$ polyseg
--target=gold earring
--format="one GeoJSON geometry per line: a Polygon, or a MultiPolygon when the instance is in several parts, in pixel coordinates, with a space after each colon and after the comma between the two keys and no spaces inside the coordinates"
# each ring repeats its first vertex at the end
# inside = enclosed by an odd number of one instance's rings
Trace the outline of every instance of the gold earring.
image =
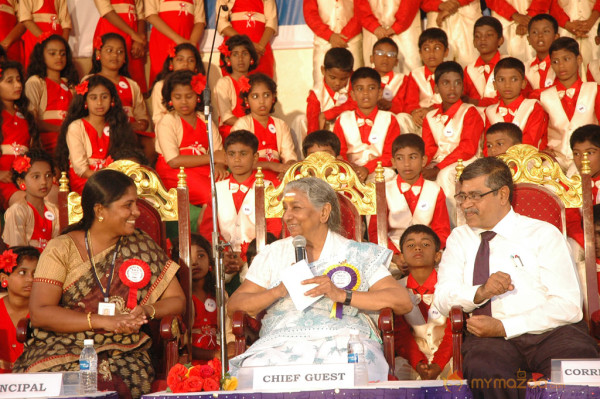
{"type": "Polygon", "coordinates": [[[98,222],[103,222],[104,218],[101,216],[98,217],[98,222]]]}

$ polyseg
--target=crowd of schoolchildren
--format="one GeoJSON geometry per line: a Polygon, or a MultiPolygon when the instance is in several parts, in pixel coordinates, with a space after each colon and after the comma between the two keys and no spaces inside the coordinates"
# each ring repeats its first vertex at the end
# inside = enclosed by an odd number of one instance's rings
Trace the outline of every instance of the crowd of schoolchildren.
{"type": "MultiPolygon", "coordinates": [[[[257,167],[261,166],[268,184],[278,184],[286,170],[301,157],[321,150],[350,163],[361,181],[371,180],[378,161],[385,167],[389,247],[423,320],[396,319],[396,346],[398,379],[435,379],[448,373],[452,346],[448,319],[431,306],[437,280],[436,267],[450,231],[456,225],[455,166],[460,158],[466,165],[481,156],[498,156],[517,143],[529,144],[555,157],[567,174],[576,174],[587,152],[594,182],[594,203],[600,203],[600,98],[599,3],[588,0],[564,2],[490,0],[483,14],[479,0],[304,0],[303,9],[306,23],[314,31],[313,88],[308,94],[306,114],[293,128],[272,114],[278,97],[271,38],[277,33],[277,12],[274,0],[217,1],[229,6],[218,23],[225,42],[218,48],[222,75],[212,90],[218,118],[212,130],[220,234],[232,245],[225,258],[229,294],[240,284],[255,252],[254,186],[257,167]]],[[[58,235],[57,182],[60,171],[68,172],[71,190],[80,193],[91,174],[122,158],[153,166],[167,188],[176,187],[179,168],[185,166],[192,205],[202,209],[192,221],[192,261],[196,323],[194,327],[194,357],[200,361],[211,359],[218,349],[215,293],[210,238],[212,219],[207,126],[201,114],[206,78],[198,47],[206,24],[203,1],[95,0],[101,18],[94,32],[92,67],[85,77],[78,76],[67,39],[72,28],[65,0],[6,0],[0,8],[0,194],[5,212],[2,239],[9,249],[0,256],[0,281],[7,294],[0,301],[0,372],[8,372],[23,346],[14,340],[16,322],[28,314],[27,306],[37,259],[49,240],[58,235]],[[144,71],[148,49],[149,86],[144,71]],[[152,24],[148,38],[146,23],[152,24]]],[[[568,234],[575,245],[584,246],[579,213],[567,213],[568,234]]],[[[279,220],[268,220],[270,242],[282,234],[279,220]]],[[[376,222],[367,227],[369,239],[376,243],[376,222]]]]}

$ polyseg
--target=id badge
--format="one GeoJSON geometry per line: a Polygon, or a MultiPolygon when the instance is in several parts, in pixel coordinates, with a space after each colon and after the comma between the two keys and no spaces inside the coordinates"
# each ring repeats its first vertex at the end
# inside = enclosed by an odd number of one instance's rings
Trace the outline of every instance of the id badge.
{"type": "Polygon", "coordinates": [[[115,314],[115,310],[116,308],[115,303],[100,302],[98,305],[98,315],[114,316],[115,314]]]}

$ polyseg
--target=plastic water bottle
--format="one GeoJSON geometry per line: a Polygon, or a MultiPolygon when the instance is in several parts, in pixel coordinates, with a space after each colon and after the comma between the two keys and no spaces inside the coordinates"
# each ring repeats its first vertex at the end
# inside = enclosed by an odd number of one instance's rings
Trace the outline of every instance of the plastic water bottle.
{"type": "Polygon", "coordinates": [[[97,364],[98,360],[96,352],[93,345],[95,341],[92,339],[84,339],[84,347],[81,353],[79,362],[80,364],[80,385],[81,393],[93,393],[97,392],[97,364]]]}
{"type": "Polygon", "coordinates": [[[364,351],[364,346],[360,338],[358,331],[352,329],[347,349],[348,355],[348,363],[354,364],[354,386],[368,385],[368,374],[364,351]]]}

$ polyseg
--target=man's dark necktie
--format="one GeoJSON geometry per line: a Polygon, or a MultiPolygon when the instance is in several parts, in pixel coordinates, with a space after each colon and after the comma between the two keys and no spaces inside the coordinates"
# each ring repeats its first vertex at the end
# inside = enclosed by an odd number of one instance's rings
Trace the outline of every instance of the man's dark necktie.
{"type": "MultiPolygon", "coordinates": [[[[495,237],[496,233],[492,231],[486,231],[481,233],[481,242],[476,255],[473,276],[473,285],[480,285],[485,283],[488,279],[490,275],[489,268],[489,261],[490,253],[489,242],[495,237]]],[[[473,315],[483,315],[492,316],[491,299],[483,305],[473,311],[473,315]]]]}

